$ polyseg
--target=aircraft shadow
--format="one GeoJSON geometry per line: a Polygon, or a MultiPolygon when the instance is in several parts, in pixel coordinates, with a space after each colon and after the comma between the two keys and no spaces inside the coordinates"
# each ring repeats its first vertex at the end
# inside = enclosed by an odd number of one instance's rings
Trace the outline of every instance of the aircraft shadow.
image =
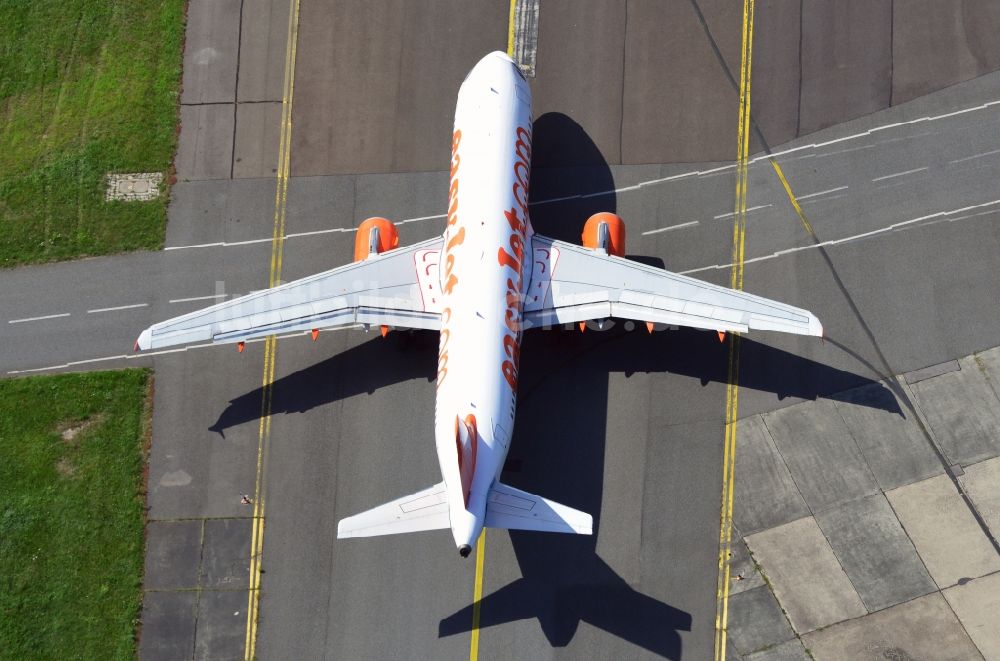
{"type": "MultiPolygon", "coordinates": [[[[302,413],[317,407],[408,380],[421,379],[431,382],[436,377],[437,333],[426,331],[399,331],[364,342],[308,367],[277,379],[273,384],[272,415],[302,413]],[[386,351],[404,352],[404,359],[386,360],[386,351]]],[[[628,332],[621,321],[615,320],[603,331],[591,329],[584,333],[556,328],[527,331],[526,342],[536,335],[548,337],[572,352],[555,354],[568,364],[582,358],[599,345],[614,341],[617,350],[611,355],[604,351],[591,366],[601,372],[644,373],[671,373],[698,378],[702,384],[727,382],[727,367],[724,361],[706,360],[706,356],[727,356],[726,344],[721,346],[714,332],[681,329],[647,334],[643,325],[637,324],[634,330],[628,332]]],[[[865,377],[813,361],[744,337],[741,341],[741,387],[773,393],[780,398],[791,397],[809,400],[823,398],[854,403],[903,415],[896,397],[881,384],[865,377]],[[862,400],[843,392],[856,387],[876,384],[862,400]]],[[[224,435],[226,429],[259,419],[262,391],[260,386],[230,401],[209,430],[224,435]]]]}
{"type": "MultiPolygon", "coordinates": [[[[679,659],[682,655],[681,632],[692,630],[692,614],[635,590],[596,553],[602,499],[610,373],[668,372],[699,378],[702,384],[727,381],[727,350],[714,333],[684,329],[647,335],[643,323],[629,331],[626,323],[615,322],[602,331],[540,330],[525,333],[517,423],[503,481],[595,515],[595,536],[562,535],[509,531],[522,577],[485,597],[480,604],[480,627],[535,618],[552,647],[568,646],[583,621],[666,658],[679,659]],[[544,397],[531,396],[544,388],[544,397]]],[[[548,113],[535,120],[531,200],[563,200],[532,205],[531,218],[537,232],[577,243],[583,223],[593,212],[617,210],[613,179],[609,167],[592,141],[577,123],[560,113],[548,113]]],[[[435,378],[438,333],[398,332],[358,344],[327,359],[274,381],[272,414],[302,413],[323,405],[403,381],[435,378]],[[385,352],[395,349],[408,355],[386,361],[385,352]]],[[[744,338],[741,345],[741,386],[788,397],[816,399],[875,381],[744,338]]],[[[210,429],[221,434],[228,428],[259,418],[262,392],[259,387],[232,400],[210,429]]],[[[473,603],[439,621],[439,637],[471,630],[473,603]]],[[[860,403],[900,413],[895,396],[883,388],[884,393],[860,403]]],[[[643,258],[644,263],[657,263],[657,258],[643,258]]]]}

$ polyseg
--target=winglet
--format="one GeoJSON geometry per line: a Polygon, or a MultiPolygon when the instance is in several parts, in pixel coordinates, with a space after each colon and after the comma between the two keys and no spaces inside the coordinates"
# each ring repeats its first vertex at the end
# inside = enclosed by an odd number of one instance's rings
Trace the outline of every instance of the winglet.
{"type": "Polygon", "coordinates": [[[819,336],[825,339],[825,331],[823,325],[815,315],[809,313],[810,318],[809,321],[809,335],[819,336]]]}
{"type": "Polygon", "coordinates": [[[151,348],[151,336],[150,329],[145,329],[140,335],[135,342],[134,347],[134,351],[147,350],[151,348]]]}

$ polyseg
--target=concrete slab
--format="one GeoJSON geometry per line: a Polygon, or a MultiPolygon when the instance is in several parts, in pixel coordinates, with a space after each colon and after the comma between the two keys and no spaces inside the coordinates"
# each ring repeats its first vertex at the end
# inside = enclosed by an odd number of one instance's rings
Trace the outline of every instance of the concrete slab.
{"type": "Polygon", "coordinates": [[[273,230],[275,179],[245,179],[221,181],[191,181],[179,182],[172,188],[172,202],[168,209],[168,219],[166,245],[172,247],[196,245],[219,242],[237,242],[271,237],[273,230]]]}
{"type": "Polygon", "coordinates": [[[237,102],[282,101],[290,3],[285,0],[243,0],[243,13],[240,40],[239,63],[239,77],[237,91],[237,102]]]}
{"type": "MultiPolygon", "coordinates": [[[[355,192],[356,182],[353,176],[342,177],[298,177],[290,179],[286,211],[286,224],[290,232],[305,232],[327,230],[334,228],[354,228],[360,223],[355,214],[355,192]]],[[[353,236],[350,236],[351,251],[343,256],[344,260],[353,259],[353,236]]],[[[410,241],[403,234],[405,225],[399,228],[401,235],[401,243],[410,241]]],[[[330,267],[343,262],[334,261],[336,256],[330,255],[330,267]]],[[[391,219],[396,220],[403,217],[388,215],[391,219]]]]}
{"type": "Polygon", "coordinates": [[[797,405],[762,416],[775,443],[805,501],[814,513],[879,491],[873,475],[856,442],[832,400],[818,400],[797,405]]]}
{"type": "Polygon", "coordinates": [[[990,384],[996,394],[1000,397],[1000,346],[992,349],[976,354],[975,358],[977,363],[985,373],[990,384]]]}
{"type": "Polygon", "coordinates": [[[806,652],[801,642],[797,638],[768,649],[752,654],[746,657],[746,661],[814,661],[806,652]]]}
{"type": "Polygon", "coordinates": [[[236,117],[235,145],[233,152],[233,178],[253,178],[274,177],[277,172],[280,137],[281,109],[281,102],[261,102],[237,104],[236,117]]]}
{"type": "Polygon", "coordinates": [[[944,374],[960,370],[961,368],[957,360],[951,360],[906,373],[904,376],[906,382],[911,385],[927,379],[944,374]]]}
{"type": "Polygon", "coordinates": [[[735,477],[734,518],[736,524],[744,535],[751,534],[808,516],[809,511],[772,439],[770,432],[760,416],[754,416],[737,422],[737,437],[735,477]]]}
{"type": "Polygon", "coordinates": [[[758,570],[748,549],[745,540],[734,530],[730,553],[730,579],[729,595],[733,595],[765,585],[763,578],[758,570]]]}
{"type": "Polygon", "coordinates": [[[181,106],[180,115],[182,128],[178,142],[178,150],[175,160],[178,180],[188,180],[227,179],[231,177],[234,121],[234,108],[232,104],[216,104],[211,105],[181,106]]]}
{"type": "Polygon", "coordinates": [[[239,31],[242,0],[192,0],[189,4],[185,40],[181,104],[195,104],[229,102],[235,101],[237,73],[237,55],[239,48],[239,31]]]}
{"type": "Polygon", "coordinates": [[[941,475],[887,492],[886,496],[928,570],[938,586],[943,588],[953,585],[963,578],[976,578],[1000,569],[1000,560],[947,475],[941,475]]]}
{"type": "Polygon", "coordinates": [[[862,602],[813,517],[808,517],[747,537],[747,543],[772,585],[777,598],[785,610],[794,629],[801,634],[850,618],[862,616],[867,612],[862,602]]]}
{"type": "Polygon", "coordinates": [[[943,595],[968,634],[986,659],[1000,659],[1000,627],[997,622],[1000,615],[1000,574],[993,574],[969,582],[963,585],[957,585],[943,591],[943,595]]]}
{"type": "Polygon", "coordinates": [[[142,628],[139,647],[139,657],[144,660],[157,661],[174,661],[191,657],[194,649],[196,620],[196,603],[198,596],[196,591],[176,592],[145,592],[143,596],[142,619],[142,628]]]}
{"type": "MultiPolygon", "coordinates": [[[[730,2],[710,0],[701,2],[631,3],[627,15],[625,50],[625,76],[622,94],[622,163],[691,162],[731,160],[735,158],[738,104],[738,94],[727,71],[734,72],[738,82],[742,6],[730,2]],[[725,64],[717,57],[712,42],[722,53],[725,64]]],[[[539,42],[539,56],[546,44],[539,42]]]]}
{"type": "MultiPolygon", "coordinates": [[[[648,445],[659,440],[657,430],[638,426],[630,434],[620,435],[610,432],[604,455],[603,488],[599,516],[599,531],[595,552],[624,580],[633,586],[642,580],[641,558],[643,510],[653,501],[644,501],[645,483],[629,478],[645,470],[648,459],[648,445]]],[[[629,429],[632,420],[648,419],[651,403],[649,398],[631,396],[633,392],[649,389],[650,376],[645,374],[628,376],[621,373],[608,374],[607,430],[629,429]]]]}
{"type": "MultiPolygon", "coordinates": [[[[796,138],[798,132],[801,69],[800,64],[800,40],[801,20],[800,7],[783,0],[764,0],[755,3],[751,107],[752,120],[763,134],[765,141],[772,147],[796,138]]],[[[752,132],[749,152],[756,153],[763,150],[764,145],[760,144],[757,134],[752,132]]],[[[738,64],[733,76],[738,79],[738,64]]]]}
{"type": "Polygon", "coordinates": [[[210,661],[238,661],[245,658],[244,650],[247,625],[248,591],[244,590],[205,590],[201,594],[198,606],[197,630],[195,642],[194,659],[210,661]]]}
{"type": "MultiPolygon", "coordinates": [[[[622,90],[625,65],[621,56],[625,45],[625,2],[600,0],[550,0],[539,4],[538,39],[536,77],[531,81],[534,114],[537,118],[549,112],[559,112],[571,117],[591,138],[599,154],[607,163],[620,163],[622,156],[622,103],[594,103],[595,99],[606,98],[609,90],[622,90]],[[601,49],[592,48],[594,43],[601,43],[601,49]]],[[[579,159],[580,154],[565,151],[544,158],[539,164],[547,166],[592,164],[589,159],[579,159]]]]}
{"type": "Polygon", "coordinates": [[[887,0],[846,0],[838,3],[806,3],[802,5],[800,126],[799,135],[805,134],[888,107],[890,102],[892,62],[892,4],[887,0]]]}
{"type": "Polygon", "coordinates": [[[491,1],[422,3],[394,3],[386,0],[339,2],[324,0],[301,5],[293,116],[292,175],[305,175],[442,170],[448,161],[456,95],[462,81],[474,64],[490,50],[505,50],[509,6],[491,1]]]}
{"type": "Polygon", "coordinates": [[[727,627],[729,642],[742,654],[746,655],[794,639],[794,633],[771,590],[766,585],[730,596],[727,627]]]}
{"type": "MultiPolygon", "coordinates": [[[[240,504],[240,494],[253,492],[259,432],[260,380],[263,346],[249,344],[242,360],[234,360],[236,352],[205,350],[194,359],[187,353],[168,354],[156,357],[157,382],[153,413],[153,442],[150,450],[147,504],[149,519],[246,517],[248,506],[240,504]],[[180,397],[183,392],[198,392],[198,397],[180,397]],[[215,375],[221,371],[228,376],[220,380],[215,375]]],[[[265,245],[260,253],[242,256],[251,263],[261,263],[271,246],[265,245]]]]}
{"type": "Polygon", "coordinates": [[[817,661],[841,661],[845,659],[933,659],[937,661],[968,661],[982,658],[940,593],[934,593],[858,619],[852,620],[803,636],[803,641],[817,661]]]}
{"type": "Polygon", "coordinates": [[[442,215],[441,217],[416,222],[432,226],[439,234],[444,226],[444,218],[442,214],[446,214],[446,193],[448,185],[448,172],[441,171],[410,174],[383,174],[360,177],[356,179],[353,226],[358,226],[365,218],[375,215],[382,215],[397,221],[414,218],[442,215]]]}
{"type": "Polygon", "coordinates": [[[995,458],[967,467],[963,475],[958,478],[964,490],[972,500],[975,507],[988,526],[995,538],[1000,538],[1000,458],[995,458]]]}
{"type": "Polygon", "coordinates": [[[1000,455],[1000,401],[973,356],[959,359],[961,370],[944,374],[910,386],[917,404],[926,418],[939,445],[951,464],[960,464],[965,466],[1000,455]]]}
{"type": "Polygon", "coordinates": [[[936,587],[884,496],[877,494],[866,498],[853,501],[816,515],[817,522],[828,540],[841,565],[869,611],[876,611],[934,591],[936,587]]]}
{"type": "Polygon", "coordinates": [[[899,407],[891,390],[880,383],[867,385],[839,394],[835,406],[858,444],[875,478],[882,490],[888,490],[941,473],[945,469],[920,429],[915,416],[911,412],[895,413],[899,407]]]}
{"type": "Polygon", "coordinates": [[[192,589],[198,587],[201,555],[202,527],[202,520],[185,520],[183,521],[150,521],[146,527],[147,540],[144,579],[144,590],[163,590],[192,589]]]}
{"type": "Polygon", "coordinates": [[[893,82],[892,103],[897,104],[1000,68],[1000,45],[994,36],[1000,31],[1000,4],[989,2],[964,2],[960,0],[909,0],[905,2],[893,3],[893,82]]]}
{"type": "Polygon", "coordinates": [[[207,519],[205,525],[202,564],[202,587],[210,589],[235,589],[249,587],[250,544],[252,527],[252,518],[238,519],[207,519]]]}

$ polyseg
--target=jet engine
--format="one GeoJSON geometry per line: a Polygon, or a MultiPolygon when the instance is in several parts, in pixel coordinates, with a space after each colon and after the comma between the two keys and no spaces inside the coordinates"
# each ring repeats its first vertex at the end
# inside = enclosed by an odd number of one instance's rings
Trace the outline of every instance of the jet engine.
{"type": "Polygon", "coordinates": [[[358,229],[355,239],[354,261],[361,261],[377,254],[396,248],[399,243],[398,234],[394,224],[390,221],[381,217],[372,217],[363,221],[358,229]]]}
{"type": "Polygon", "coordinates": [[[606,212],[602,212],[592,215],[587,221],[582,232],[582,243],[584,247],[601,251],[620,257],[625,257],[626,231],[624,221],[614,213],[606,212]]]}

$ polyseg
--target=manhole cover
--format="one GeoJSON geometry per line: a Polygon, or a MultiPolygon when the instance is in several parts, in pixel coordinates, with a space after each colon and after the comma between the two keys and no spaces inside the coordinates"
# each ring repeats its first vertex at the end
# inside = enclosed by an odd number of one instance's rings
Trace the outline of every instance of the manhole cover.
{"type": "Polygon", "coordinates": [[[107,181],[106,200],[140,201],[153,199],[159,196],[159,185],[162,181],[164,175],[158,171],[153,173],[131,173],[127,174],[111,173],[107,174],[107,181]]]}

